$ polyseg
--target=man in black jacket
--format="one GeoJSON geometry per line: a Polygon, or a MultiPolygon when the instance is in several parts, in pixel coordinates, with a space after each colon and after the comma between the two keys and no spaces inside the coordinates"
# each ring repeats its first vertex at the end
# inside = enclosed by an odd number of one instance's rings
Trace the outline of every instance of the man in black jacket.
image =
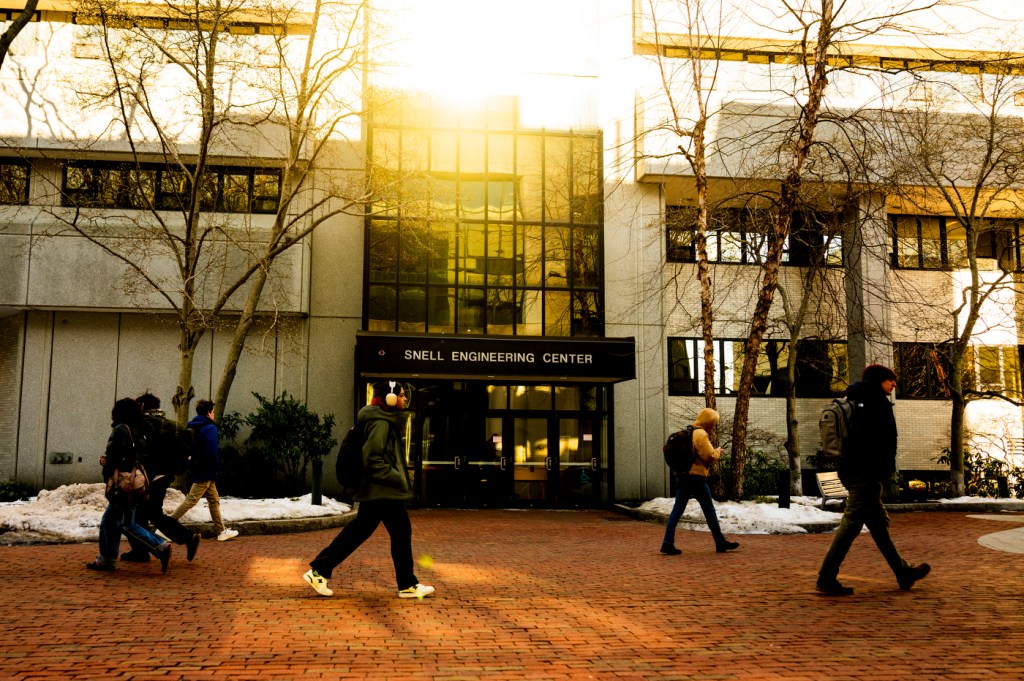
{"type": "MultiPolygon", "coordinates": [[[[187,529],[176,519],[165,514],[163,508],[166,492],[180,470],[180,435],[177,426],[167,419],[161,409],[159,398],[148,392],[136,398],[144,414],[140,430],[146,441],[145,455],[142,462],[150,479],[149,497],[139,505],[136,521],[145,526],[150,523],[171,541],[187,547],[187,561],[193,561],[200,541],[200,535],[187,529]]],[[[121,560],[131,562],[148,562],[149,554],[145,547],[128,535],[131,551],[121,554],[121,560]]]]}
{"type": "Polygon", "coordinates": [[[844,513],[819,572],[816,587],[819,592],[830,595],[850,595],[854,589],[842,585],[837,579],[840,566],[864,525],[868,527],[874,541],[896,577],[900,589],[907,590],[931,571],[927,563],[914,566],[902,559],[889,534],[889,518],[882,502],[883,487],[896,470],[897,432],[891,397],[897,383],[897,376],[889,367],[876,364],[865,368],[861,381],[848,387],[847,396],[855,405],[849,436],[844,442],[838,469],[840,479],[849,493],[844,513]]]}

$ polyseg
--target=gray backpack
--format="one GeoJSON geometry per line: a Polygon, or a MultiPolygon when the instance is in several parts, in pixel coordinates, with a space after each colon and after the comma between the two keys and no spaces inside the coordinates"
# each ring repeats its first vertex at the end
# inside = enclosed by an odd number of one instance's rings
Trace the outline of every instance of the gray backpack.
{"type": "Polygon", "coordinates": [[[847,397],[833,399],[823,410],[819,422],[819,429],[821,444],[821,452],[827,459],[838,459],[844,451],[844,442],[849,435],[856,404],[847,397]]]}

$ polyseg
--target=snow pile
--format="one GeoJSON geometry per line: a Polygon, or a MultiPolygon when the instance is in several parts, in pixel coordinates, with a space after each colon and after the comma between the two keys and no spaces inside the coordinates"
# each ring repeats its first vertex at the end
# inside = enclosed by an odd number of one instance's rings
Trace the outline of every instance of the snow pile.
{"type": "MultiPolygon", "coordinates": [[[[0,544],[17,544],[97,541],[101,516],[107,505],[103,483],[85,484],[79,483],[41,491],[37,497],[29,501],[0,503],[0,544]]],[[[231,497],[221,497],[221,513],[226,523],[255,520],[332,516],[346,513],[351,510],[349,505],[324,497],[322,506],[313,506],[311,494],[300,497],[283,499],[242,499],[231,497]]],[[[207,503],[204,498],[182,518],[182,522],[211,522],[207,503]]],[[[163,506],[166,514],[172,512],[185,497],[179,490],[169,489],[163,506]]]]}
{"type": "MultiPolygon", "coordinates": [[[[714,502],[722,529],[725,534],[784,534],[807,533],[806,524],[837,524],[841,514],[820,510],[821,499],[816,497],[792,497],[790,508],[780,508],[775,504],[756,503],[752,501],[734,502],[714,502]]],[[[693,529],[708,531],[703,513],[696,500],[690,500],[681,520],[700,524],[693,529]]],[[[674,502],[674,498],[656,498],[641,505],[638,509],[667,516],[671,512],[674,502]]]]}

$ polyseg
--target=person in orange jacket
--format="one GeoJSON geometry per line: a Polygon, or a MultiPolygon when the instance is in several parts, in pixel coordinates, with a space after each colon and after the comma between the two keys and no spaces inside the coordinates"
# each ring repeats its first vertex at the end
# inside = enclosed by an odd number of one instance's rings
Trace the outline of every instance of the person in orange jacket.
{"type": "Polygon", "coordinates": [[[727,540],[721,530],[711,494],[707,481],[708,467],[720,458],[723,449],[712,447],[709,433],[715,429],[719,421],[719,415],[714,409],[704,408],[699,413],[693,425],[692,443],[695,456],[693,464],[685,474],[676,474],[676,497],[674,505],[667,522],[664,538],[660,551],[668,555],[678,555],[682,552],[675,546],[674,538],[677,525],[691,498],[696,498],[701,507],[707,524],[714,539],[717,552],[722,553],[738,548],[740,543],[727,540]]]}

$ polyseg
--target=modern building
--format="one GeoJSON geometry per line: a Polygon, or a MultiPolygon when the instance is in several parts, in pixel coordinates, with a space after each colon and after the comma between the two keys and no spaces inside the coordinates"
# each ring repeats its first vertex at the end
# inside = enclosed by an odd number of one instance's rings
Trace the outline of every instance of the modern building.
{"type": "MultiPolygon", "coordinates": [[[[347,427],[374,379],[403,377],[413,396],[405,439],[419,503],[446,506],[590,506],[666,495],[670,484],[660,451],[665,437],[703,406],[703,356],[693,234],[694,175],[669,127],[670,99],[692,106],[693,80],[680,70],[696,52],[687,35],[647,4],[596,0],[560,3],[520,2],[512,13],[486,3],[436,0],[416,8],[381,2],[353,24],[354,79],[337,84],[337,106],[352,108],[320,153],[299,152],[312,189],[292,200],[287,124],[267,113],[261,87],[277,63],[301,63],[303,42],[315,32],[311,13],[239,12],[223,19],[222,33],[236,65],[216,94],[251,118],[237,119],[208,147],[191,121],[198,114],[181,67],[201,30],[153,5],[135,4],[120,25],[74,5],[44,1],[1,69],[0,171],[0,474],[46,486],[95,481],[111,403],[149,389],[169,403],[179,382],[182,300],[194,301],[197,316],[226,296],[225,312],[206,326],[190,359],[195,396],[214,394],[246,298],[226,285],[255,260],[280,211],[300,225],[323,218],[322,224],[274,261],[225,412],[253,410],[252,392],[271,396],[286,390],[347,427]],[[144,62],[168,107],[144,100],[120,109],[100,97],[120,32],[148,31],[157,46],[144,62]],[[208,229],[208,258],[187,291],[159,237],[187,233],[188,169],[199,163],[208,148],[198,228],[208,229]],[[351,210],[327,211],[332,190],[368,183],[373,195],[351,210]],[[154,130],[174,131],[169,147],[154,130]]],[[[785,255],[782,278],[755,384],[748,445],[784,460],[786,365],[794,311],[811,299],[798,343],[795,417],[805,457],[816,450],[818,413],[866,363],[893,363],[903,378],[897,410],[903,470],[941,470],[935,459],[948,443],[950,400],[941,390],[942,353],[955,332],[957,299],[965,289],[965,232],[931,187],[929,203],[839,170],[894,165],[896,153],[865,160],[835,113],[867,110],[878,131],[894,129],[884,114],[927,103],[915,88],[892,86],[922,72],[970,80],[993,52],[934,53],[879,36],[837,49],[850,68],[833,73],[821,135],[840,160],[815,155],[785,255]]],[[[777,188],[799,96],[801,66],[780,25],[767,32],[749,16],[700,58],[713,110],[708,163],[718,405],[728,423],[777,188]]],[[[1019,398],[1018,235],[1014,212],[1002,206],[990,213],[982,275],[995,284],[972,346],[978,386],[1019,398]]],[[[975,439],[1013,453],[1022,436],[1020,407],[979,401],[968,410],[975,439]]],[[[1013,94],[1000,119],[1019,124],[1013,94]]]]}

